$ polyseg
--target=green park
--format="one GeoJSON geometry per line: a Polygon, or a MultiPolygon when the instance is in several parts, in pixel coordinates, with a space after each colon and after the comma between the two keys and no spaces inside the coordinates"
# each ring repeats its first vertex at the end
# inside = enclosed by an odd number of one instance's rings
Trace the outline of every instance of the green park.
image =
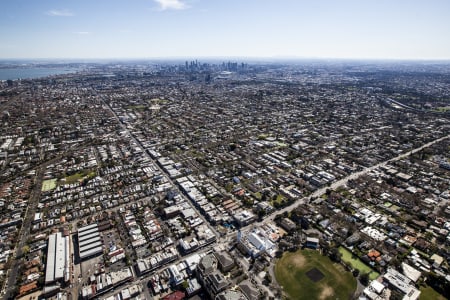
{"type": "Polygon", "coordinates": [[[357,284],[356,280],[350,272],[346,271],[342,265],[332,262],[329,257],[324,256],[317,251],[305,249],[294,252],[286,252],[277,262],[274,269],[277,282],[281,286],[285,296],[289,299],[295,300],[300,299],[347,299],[351,298],[356,289],[357,284]]]}

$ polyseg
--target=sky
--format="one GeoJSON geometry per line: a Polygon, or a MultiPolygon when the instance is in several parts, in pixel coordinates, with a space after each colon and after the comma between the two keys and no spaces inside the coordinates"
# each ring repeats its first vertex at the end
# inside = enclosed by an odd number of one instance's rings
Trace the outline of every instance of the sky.
{"type": "Polygon", "coordinates": [[[364,59],[417,59],[450,60],[450,0],[444,0],[2,0],[0,8],[0,59],[21,58],[41,58],[124,59],[228,57],[251,58],[323,58],[364,59]]]}

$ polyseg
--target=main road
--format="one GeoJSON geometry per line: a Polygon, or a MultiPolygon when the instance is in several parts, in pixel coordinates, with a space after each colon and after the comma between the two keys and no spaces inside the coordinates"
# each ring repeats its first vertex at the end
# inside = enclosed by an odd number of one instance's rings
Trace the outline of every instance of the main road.
{"type": "Polygon", "coordinates": [[[18,236],[18,241],[14,251],[14,255],[12,259],[11,268],[8,270],[7,277],[4,289],[5,294],[3,299],[12,299],[16,288],[17,288],[16,283],[18,274],[19,267],[23,260],[23,251],[27,241],[30,236],[30,232],[31,226],[40,196],[43,179],[43,175],[46,167],[55,160],[51,160],[38,167],[35,177],[34,187],[30,194],[28,204],[25,213],[22,225],[19,231],[18,236]]]}
{"type": "Polygon", "coordinates": [[[273,221],[276,215],[277,215],[294,210],[298,205],[307,203],[311,200],[321,196],[326,193],[327,190],[334,190],[339,187],[343,185],[347,184],[348,181],[353,180],[372,171],[377,168],[385,166],[391,163],[399,160],[409,156],[422,150],[434,144],[442,141],[449,138],[450,134],[449,135],[439,138],[423,145],[417,148],[401,154],[395,157],[366,168],[360,171],[351,174],[333,183],[329,186],[323,187],[317,190],[308,196],[299,199],[290,205],[279,210],[273,212],[269,215],[265,217],[262,221],[245,226],[240,230],[245,230],[255,226],[261,225],[270,221],[273,221]]]}
{"type": "MultiPolygon", "coordinates": [[[[140,149],[148,159],[154,163],[154,164],[162,174],[164,174],[167,179],[171,184],[178,192],[181,196],[185,197],[178,187],[178,185],[171,179],[169,174],[163,169],[160,166],[149,154],[146,150],[142,143],[137,139],[135,137],[121,121],[119,117],[109,104],[102,100],[103,104],[108,107],[110,111],[116,119],[122,128],[133,141],[138,145],[140,149]]],[[[188,198],[187,202],[194,211],[196,211],[198,216],[202,219],[203,223],[207,225],[209,229],[213,232],[217,239],[220,237],[219,233],[214,229],[204,217],[197,209],[188,198]]]]}

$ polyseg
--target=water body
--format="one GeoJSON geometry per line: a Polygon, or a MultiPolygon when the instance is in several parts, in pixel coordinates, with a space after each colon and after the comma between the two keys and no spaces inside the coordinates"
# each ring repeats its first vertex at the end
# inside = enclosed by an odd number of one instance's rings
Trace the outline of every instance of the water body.
{"type": "Polygon", "coordinates": [[[44,68],[36,67],[34,68],[0,68],[0,80],[4,80],[29,79],[44,77],[52,75],[74,73],[78,70],[67,68],[44,68]]]}

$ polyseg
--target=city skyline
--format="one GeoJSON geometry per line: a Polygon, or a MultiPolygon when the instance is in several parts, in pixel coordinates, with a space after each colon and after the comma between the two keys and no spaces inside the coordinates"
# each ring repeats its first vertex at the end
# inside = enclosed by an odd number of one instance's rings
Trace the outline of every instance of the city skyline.
{"type": "Polygon", "coordinates": [[[285,58],[389,59],[434,60],[446,60],[450,59],[450,24],[448,17],[450,5],[447,1],[437,0],[426,3],[422,1],[338,1],[277,1],[269,0],[225,1],[184,0],[88,1],[40,1],[19,0],[4,3],[0,16],[0,59],[52,58],[109,59],[183,58],[196,57],[285,58]]]}

